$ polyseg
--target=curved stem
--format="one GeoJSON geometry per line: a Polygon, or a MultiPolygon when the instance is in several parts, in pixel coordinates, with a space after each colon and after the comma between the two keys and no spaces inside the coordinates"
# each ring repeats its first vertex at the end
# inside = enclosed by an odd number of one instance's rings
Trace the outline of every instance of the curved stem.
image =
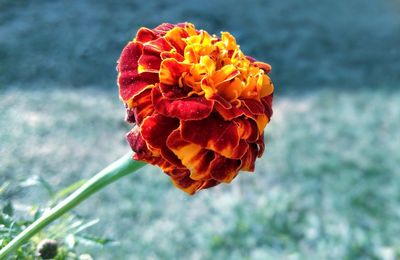
{"type": "Polygon", "coordinates": [[[132,157],[133,153],[131,151],[105,168],[90,179],[74,192],[54,207],[45,213],[13,239],[4,247],[0,251],[0,259],[5,259],[7,255],[8,255],[22,245],[34,235],[55,220],[79,204],[93,194],[113,182],[126,175],[134,172],[145,165],[145,163],[133,160],[132,157]]]}

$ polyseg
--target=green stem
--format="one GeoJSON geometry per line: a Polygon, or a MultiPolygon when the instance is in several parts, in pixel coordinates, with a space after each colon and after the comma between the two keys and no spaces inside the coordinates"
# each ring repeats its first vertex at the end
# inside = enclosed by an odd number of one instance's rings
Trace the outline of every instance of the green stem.
{"type": "Polygon", "coordinates": [[[145,163],[133,160],[132,157],[132,152],[130,152],[105,168],[90,179],[74,192],[58,204],[53,208],[46,212],[11,241],[6,246],[0,250],[0,260],[4,259],[12,252],[17,249],[38,232],[65,213],[69,211],[93,194],[104,187],[126,175],[134,172],[145,165],[145,163]]]}

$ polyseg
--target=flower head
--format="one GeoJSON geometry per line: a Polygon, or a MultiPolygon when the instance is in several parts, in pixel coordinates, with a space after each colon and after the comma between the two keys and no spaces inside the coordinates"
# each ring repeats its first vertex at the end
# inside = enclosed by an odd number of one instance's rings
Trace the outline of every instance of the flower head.
{"type": "Polygon", "coordinates": [[[135,126],[127,135],[128,142],[135,152],[134,159],[144,161],[162,168],[165,173],[169,175],[176,186],[191,195],[197,191],[214,186],[220,183],[229,183],[241,171],[254,171],[255,160],[264,153],[264,129],[272,115],[273,84],[267,74],[272,67],[243,54],[232,35],[227,32],[222,32],[220,38],[205,31],[195,29],[194,24],[184,23],[174,25],[164,23],[153,29],[140,28],[135,37],[123,50],[117,66],[119,92],[127,111],[126,120],[135,126]]]}

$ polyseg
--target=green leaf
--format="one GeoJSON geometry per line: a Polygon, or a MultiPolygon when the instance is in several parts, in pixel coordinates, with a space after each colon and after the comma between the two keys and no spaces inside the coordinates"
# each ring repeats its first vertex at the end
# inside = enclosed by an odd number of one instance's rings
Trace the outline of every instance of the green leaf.
{"type": "Polygon", "coordinates": [[[86,234],[80,234],[75,236],[80,239],[79,240],[79,241],[84,243],[101,245],[102,246],[108,245],[115,242],[115,240],[109,238],[97,236],[86,234]]]}
{"type": "Polygon", "coordinates": [[[6,205],[4,206],[2,210],[4,214],[7,214],[9,216],[13,216],[14,212],[14,211],[11,201],[8,201],[6,205]]]}

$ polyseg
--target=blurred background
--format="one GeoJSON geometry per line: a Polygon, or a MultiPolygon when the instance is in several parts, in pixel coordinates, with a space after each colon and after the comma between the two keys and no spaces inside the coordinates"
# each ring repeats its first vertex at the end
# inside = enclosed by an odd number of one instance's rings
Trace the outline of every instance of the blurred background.
{"type": "Polygon", "coordinates": [[[256,173],[243,173],[229,185],[222,185],[190,197],[172,186],[167,176],[151,166],[108,187],[75,210],[74,218],[84,222],[98,220],[98,224],[85,226],[85,231],[97,237],[107,237],[99,243],[49,230],[41,236],[55,238],[61,245],[72,246],[78,254],[88,253],[95,259],[237,259],[303,258],[312,259],[395,259],[400,256],[400,50],[400,0],[371,1],[353,0],[324,1],[310,0],[265,1],[259,0],[237,1],[222,0],[208,1],[93,1],[0,0],[0,204],[4,212],[16,219],[30,219],[34,211],[44,207],[56,191],[87,178],[129,150],[124,135],[130,128],[124,121],[124,108],[118,97],[115,66],[121,50],[141,26],[152,28],[163,22],[191,22],[210,33],[231,32],[245,53],[272,65],[272,78],[275,85],[274,115],[266,131],[266,154],[257,162],[256,173]]]}

